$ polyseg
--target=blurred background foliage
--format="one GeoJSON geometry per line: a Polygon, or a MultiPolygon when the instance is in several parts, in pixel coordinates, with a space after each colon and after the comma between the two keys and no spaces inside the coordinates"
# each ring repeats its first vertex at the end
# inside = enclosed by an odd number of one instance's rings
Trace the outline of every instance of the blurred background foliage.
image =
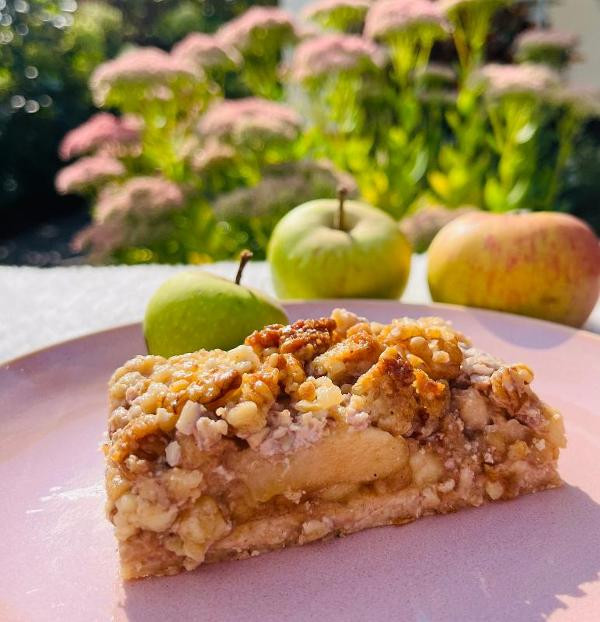
{"type": "MultiPolygon", "coordinates": [[[[170,50],[190,32],[213,33],[254,4],[275,5],[276,0],[87,0],[0,0],[0,191],[1,239],[16,234],[22,226],[93,207],[93,223],[75,239],[75,250],[89,252],[91,260],[133,263],[154,261],[199,262],[229,257],[246,245],[261,257],[274,222],[294,204],[318,195],[333,195],[337,183],[356,184],[355,192],[399,218],[422,211],[404,225],[420,250],[449,215],[432,206],[459,208],[469,205],[500,210],[525,207],[573,211],[600,230],[600,123],[589,114],[571,115],[575,107],[537,98],[488,98],[485,84],[498,78],[481,76],[478,86],[470,81],[484,63],[513,63],[519,34],[544,21],[531,10],[541,2],[497,0],[470,1],[495,9],[469,33],[463,22],[462,40],[448,36],[434,36],[430,50],[411,29],[412,47],[397,48],[398,38],[386,27],[370,37],[399,59],[416,54],[406,74],[399,63],[375,63],[372,71],[329,71],[327,78],[291,76],[301,43],[325,34],[316,30],[321,20],[316,15],[293,28],[267,20],[255,30],[261,35],[239,46],[246,33],[235,26],[226,47],[242,55],[236,70],[188,72],[166,66],[172,61],[161,57],[164,73],[118,84],[110,77],[92,89],[96,105],[124,115],[133,115],[141,124],[137,146],[89,149],[65,157],[85,156],[63,169],[61,197],[54,190],[59,143],[71,128],[83,127],[95,110],[88,82],[96,67],[136,47],[170,50]],[[303,115],[297,123],[264,108],[257,113],[284,125],[278,128],[260,127],[260,137],[239,139],[239,128],[222,137],[218,131],[196,132],[196,125],[215,101],[257,94],[274,102],[291,102],[303,115]],[[139,212],[157,176],[166,183],[155,191],[166,200],[139,212]],[[128,184],[131,179],[150,179],[149,186],[128,184]],[[510,124],[517,110],[522,125],[510,124]]],[[[365,13],[356,23],[329,17],[326,33],[361,34],[365,13]]],[[[574,59],[566,55],[561,71],[574,59]]]]}
{"type": "Polygon", "coordinates": [[[163,48],[167,48],[191,31],[214,32],[220,25],[238,15],[251,5],[275,6],[278,0],[110,0],[109,4],[120,11],[125,25],[123,36],[124,40],[142,45],[153,45],[163,48]]]}
{"type": "Polygon", "coordinates": [[[94,111],[87,82],[91,71],[105,59],[114,57],[123,47],[131,44],[152,45],[167,48],[191,31],[214,31],[220,24],[244,11],[251,4],[273,5],[277,0],[160,0],[0,0],[0,216],[2,220],[0,239],[5,239],[38,222],[84,209],[85,201],[75,196],[59,197],[54,190],[54,178],[59,168],[58,145],[65,133],[85,120],[94,111]]]}

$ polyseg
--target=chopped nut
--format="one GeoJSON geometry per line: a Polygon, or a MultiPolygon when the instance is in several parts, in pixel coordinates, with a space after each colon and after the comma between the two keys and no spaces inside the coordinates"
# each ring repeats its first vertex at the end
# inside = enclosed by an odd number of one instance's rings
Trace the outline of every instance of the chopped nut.
{"type": "Polygon", "coordinates": [[[453,390],[453,396],[457,401],[459,408],[459,415],[464,422],[467,430],[472,431],[483,430],[490,420],[490,415],[488,407],[488,402],[478,390],[471,387],[464,390],[453,390]]]}
{"type": "Polygon", "coordinates": [[[455,482],[453,479],[449,479],[437,485],[438,490],[443,493],[447,493],[452,491],[455,487],[455,482]]]}
{"type": "Polygon", "coordinates": [[[212,542],[224,536],[231,528],[225,520],[217,504],[211,497],[203,496],[192,506],[183,511],[175,531],[180,537],[183,544],[183,551],[185,555],[193,560],[197,565],[203,561],[206,551],[212,542]]]}
{"type": "Polygon", "coordinates": [[[437,364],[445,364],[450,362],[450,358],[449,354],[445,351],[435,351],[432,355],[432,361],[437,364]]]}
{"type": "Polygon", "coordinates": [[[255,370],[260,364],[260,359],[250,346],[246,345],[241,345],[229,351],[229,356],[236,366],[239,371],[244,373],[255,370]]]}
{"type": "Polygon", "coordinates": [[[418,452],[410,457],[410,465],[413,472],[413,481],[417,486],[422,487],[428,484],[437,483],[444,473],[444,468],[438,456],[432,453],[423,450],[418,452]]]}
{"type": "Polygon", "coordinates": [[[490,382],[492,390],[490,396],[493,401],[522,423],[533,428],[538,428],[544,424],[543,406],[529,386],[530,375],[523,366],[502,366],[491,375],[490,382]]]}
{"type": "Polygon", "coordinates": [[[488,496],[493,500],[497,500],[503,495],[504,491],[504,487],[500,482],[496,481],[487,481],[485,485],[485,489],[488,496]]]}
{"type": "Polygon", "coordinates": [[[217,444],[228,431],[228,427],[226,421],[222,420],[215,421],[207,417],[201,417],[196,423],[194,436],[200,449],[207,451],[217,444]]]}
{"type": "Polygon", "coordinates": [[[115,502],[116,511],[113,520],[117,537],[124,541],[141,529],[157,532],[162,532],[171,526],[177,515],[178,510],[177,506],[166,507],[160,504],[149,501],[135,494],[127,492],[115,502]]]}
{"type": "Polygon", "coordinates": [[[339,387],[334,384],[326,375],[320,378],[307,380],[302,386],[306,385],[309,381],[315,386],[314,396],[312,400],[305,399],[300,401],[295,404],[296,409],[301,412],[327,411],[338,406],[343,401],[343,396],[339,387]]]}
{"type": "Polygon", "coordinates": [[[181,447],[177,441],[171,441],[167,446],[165,450],[166,459],[168,464],[172,467],[179,465],[181,461],[181,447]]]}
{"type": "Polygon", "coordinates": [[[369,413],[371,420],[380,428],[396,436],[408,435],[412,430],[416,420],[418,406],[416,393],[413,384],[415,377],[414,369],[404,357],[400,348],[396,346],[391,346],[382,353],[376,364],[358,379],[353,388],[353,395],[349,404],[350,409],[357,411],[365,411],[369,413]]]}
{"type": "Polygon", "coordinates": [[[225,418],[230,425],[237,429],[238,433],[245,434],[251,434],[259,431],[266,426],[266,416],[263,412],[258,410],[256,403],[252,401],[244,401],[236,405],[225,413],[225,418]]]}
{"type": "Polygon", "coordinates": [[[170,499],[178,503],[192,501],[196,500],[202,493],[205,487],[203,484],[204,478],[202,473],[197,470],[187,470],[175,467],[163,473],[161,477],[161,481],[164,485],[170,499]]]}
{"type": "Polygon", "coordinates": [[[525,458],[529,453],[529,448],[524,441],[517,441],[509,447],[508,456],[510,460],[521,460],[525,458]]]}
{"type": "Polygon", "coordinates": [[[173,383],[169,386],[169,390],[174,393],[180,392],[186,389],[189,384],[189,381],[182,379],[173,383]]]}
{"type": "Polygon", "coordinates": [[[547,437],[548,441],[558,448],[562,448],[566,447],[566,442],[564,424],[562,417],[558,412],[546,407],[547,427],[547,437]]]}
{"type": "Polygon", "coordinates": [[[192,434],[197,421],[203,414],[207,412],[205,408],[201,404],[190,401],[187,401],[183,407],[175,427],[181,434],[188,435],[192,434]]]}
{"type": "Polygon", "coordinates": [[[332,531],[332,521],[326,517],[321,520],[310,520],[302,524],[302,532],[299,539],[300,543],[308,543],[323,537],[332,531]]]}
{"type": "Polygon", "coordinates": [[[422,491],[422,495],[423,505],[424,509],[429,510],[434,509],[440,504],[440,499],[435,489],[430,486],[426,486],[422,491]]]}
{"type": "Polygon", "coordinates": [[[543,439],[535,439],[533,442],[534,446],[540,451],[544,450],[546,446],[545,440],[543,439]]]}
{"type": "Polygon", "coordinates": [[[164,408],[158,408],[156,413],[158,421],[159,428],[164,432],[170,432],[175,426],[178,418],[175,412],[171,412],[164,408]]]}
{"type": "Polygon", "coordinates": [[[288,491],[284,492],[284,497],[295,504],[299,504],[301,500],[303,495],[303,491],[288,491]]]}

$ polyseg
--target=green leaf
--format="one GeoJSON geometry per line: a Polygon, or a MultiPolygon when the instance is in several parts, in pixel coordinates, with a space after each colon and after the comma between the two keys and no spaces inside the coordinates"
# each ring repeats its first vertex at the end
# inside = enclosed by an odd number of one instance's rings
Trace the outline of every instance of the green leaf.
{"type": "Polygon", "coordinates": [[[490,211],[497,212],[502,212],[507,211],[508,207],[505,194],[499,182],[496,178],[488,178],[485,184],[484,191],[484,199],[486,206],[490,211]]]}
{"type": "Polygon", "coordinates": [[[538,127],[536,123],[529,122],[522,127],[517,133],[515,139],[518,144],[524,144],[532,140],[535,136],[537,132],[538,127]]]}
{"type": "Polygon", "coordinates": [[[460,130],[462,121],[460,115],[454,110],[448,110],[445,116],[448,124],[452,130],[456,133],[460,130]]]}
{"type": "Polygon", "coordinates": [[[450,196],[450,185],[447,177],[442,173],[438,171],[432,171],[428,176],[428,181],[431,187],[434,191],[440,198],[444,200],[448,200],[450,196]]]}
{"type": "Polygon", "coordinates": [[[406,133],[403,128],[399,127],[394,127],[389,130],[388,134],[388,138],[391,148],[403,148],[407,145],[408,141],[408,137],[406,133]]]}
{"type": "Polygon", "coordinates": [[[469,116],[473,111],[477,102],[477,97],[475,93],[467,89],[463,89],[459,94],[457,101],[457,108],[460,113],[464,116],[469,116]]]}
{"type": "Polygon", "coordinates": [[[525,197],[529,188],[529,184],[526,180],[522,179],[516,183],[508,194],[507,199],[512,210],[518,207],[525,197]]]}
{"type": "Polygon", "coordinates": [[[454,167],[449,173],[449,181],[451,186],[453,190],[457,190],[461,191],[468,185],[472,178],[467,170],[461,167],[454,167]]]}
{"type": "Polygon", "coordinates": [[[427,169],[428,159],[428,151],[424,149],[419,151],[416,158],[413,166],[409,173],[410,178],[416,183],[422,179],[427,169]]]}
{"type": "Polygon", "coordinates": [[[459,155],[451,146],[447,145],[443,145],[439,151],[439,162],[443,169],[447,170],[451,168],[457,164],[459,159],[459,155]]]}

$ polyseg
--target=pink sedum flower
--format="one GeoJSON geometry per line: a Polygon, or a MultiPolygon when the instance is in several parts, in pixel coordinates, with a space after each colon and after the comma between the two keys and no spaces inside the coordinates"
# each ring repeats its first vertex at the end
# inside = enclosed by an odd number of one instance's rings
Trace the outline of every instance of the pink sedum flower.
{"type": "Polygon", "coordinates": [[[423,82],[433,85],[442,85],[455,84],[457,77],[456,73],[450,65],[442,63],[430,62],[430,63],[418,71],[418,77],[422,83],[423,82]]]}
{"type": "Polygon", "coordinates": [[[223,44],[214,36],[202,33],[191,33],[174,46],[171,51],[171,55],[176,59],[181,59],[192,63],[199,68],[207,70],[220,69],[231,69],[236,67],[242,62],[239,54],[235,48],[223,44]]]}
{"type": "Polygon", "coordinates": [[[378,0],[370,9],[367,15],[365,26],[365,35],[370,38],[384,40],[396,34],[422,28],[426,28],[429,33],[436,38],[444,37],[448,28],[442,12],[437,4],[427,0],[378,0]]]}
{"type": "Polygon", "coordinates": [[[297,28],[297,34],[298,42],[302,42],[310,39],[318,37],[323,35],[323,31],[320,27],[315,24],[311,23],[301,23],[297,28]]]}
{"type": "Polygon", "coordinates": [[[132,145],[138,143],[140,136],[141,124],[139,120],[131,116],[117,117],[111,113],[101,112],[92,116],[85,122],[65,135],[59,147],[59,155],[64,160],[68,160],[78,156],[94,152],[107,147],[132,145]]]}
{"type": "Polygon", "coordinates": [[[93,223],[79,231],[73,238],[70,245],[73,251],[79,253],[88,252],[88,258],[93,262],[103,261],[113,252],[126,244],[127,238],[127,232],[122,223],[117,222],[103,224],[93,223]]]}
{"type": "Polygon", "coordinates": [[[241,15],[222,26],[217,33],[217,38],[223,45],[233,47],[244,53],[258,47],[260,52],[261,42],[265,42],[266,38],[271,38],[281,45],[292,42],[296,39],[296,28],[291,15],[285,11],[277,8],[256,6],[249,9],[241,15]]]}
{"type": "Polygon", "coordinates": [[[459,207],[451,209],[440,205],[431,205],[427,204],[411,215],[402,219],[399,226],[401,230],[410,241],[415,252],[421,253],[426,251],[436,235],[445,225],[451,222],[459,216],[476,211],[476,208],[467,206],[459,207]]]}
{"type": "Polygon", "coordinates": [[[579,38],[571,33],[555,30],[531,29],[523,32],[517,37],[514,44],[515,52],[515,58],[520,62],[533,62],[545,64],[560,69],[564,67],[571,61],[576,59],[576,50],[579,44],[579,38]]]}
{"type": "Polygon", "coordinates": [[[374,69],[383,65],[385,59],[383,51],[373,42],[358,36],[337,34],[330,34],[308,40],[299,45],[295,52],[292,63],[291,72],[292,79],[298,82],[302,82],[329,74],[348,72],[354,72],[361,73],[369,69],[374,69]]]}
{"type": "Polygon", "coordinates": [[[328,197],[335,197],[339,186],[346,187],[349,197],[355,197],[358,193],[357,185],[353,177],[347,173],[336,169],[332,163],[326,160],[301,160],[273,166],[266,169],[262,178],[255,186],[239,188],[219,196],[213,204],[214,214],[220,219],[227,220],[242,218],[268,217],[284,213],[298,204],[314,199],[328,197]]]}
{"type": "Polygon", "coordinates": [[[592,87],[572,86],[567,86],[557,92],[557,103],[567,106],[577,118],[584,120],[591,118],[600,118],[600,90],[592,87]]]}
{"type": "Polygon", "coordinates": [[[234,148],[229,145],[221,143],[216,140],[208,140],[202,149],[192,155],[191,160],[191,165],[194,170],[199,173],[208,173],[222,169],[232,165],[236,158],[236,152],[234,148]]]}
{"type": "Polygon", "coordinates": [[[123,185],[106,188],[101,194],[95,208],[94,220],[99,223],[105,223],[133,216],[144,218],[153,218],[159,215],[181,208],[184,202],[184,196],[180,188],[172,182],[160,177],[142,176],[129,179],[123,185]]]}
{"type": "Polygon", "coordinates": [[[125,167],[120,161],[112,157],[104,155],[98,155],[94,156],[84,157],[65,167],[57,174],[55,184],[57,191],[61,194],[66,194],[84,192],[125,174],[125,167]]]}
{"type": "Polygon", "coordinates": [[[178,78],[196,79],[197,72],[192,64],[187,60],[175,57],[157,48],[151,47],[142,47],[126,51],[114,59],[101,64],[94,71],[90,79],[90,86],[95,101],[98,105],[103,105],[112,88],[116,86],[130,86],[165,85],[178,78]]]}
{"type": "Polygon", "coordinates": [[[579,44],[579,36],[568,32],[546,29],[529,29],[521,33],[516,39],[515,44],[517,49],[538,48],[553,48],[571,51],[579,44]]]}
{"type": "Polygon", "coordinates": [[[428,102],[434,104],[451,104],[455,103],[457,94],[455,90],[457,79],[457,75],[450,65],[433,62],[416,71],[415,78],[418,89],[418,95],[421,101],[428,102]]]}
{"type": "Polygon", "coordinates": [[[493,98],[500,98],[513,95],[521,95],[544,99],[553,93],[560,85],[560,78],[557,73],[544,65],[526,63],[518,65],[488,64],[481,68],[475,75],[475,79],[481,82],[487,87],[486,94],[493,98]]]}
{"type": "MultiPolygon", "coordinates": [[[[144,247],[156,240],[168,238],[172,233],[172,225],[168,220],[144,219],[136,219],[131,221],[121,220],[116,218],[102,223],[94,222],[77,233],[71,241],[71,247],[76,252],[86,252],[87,258],[91,263],[111,263],[114,259],[114,254],[120,250],[127,248],[138,246],[144,247]]],[[[152,254],[145,254],[147,259],[152,259],[152,254]]]]}
{"type": "Polygon", "coordinates": [[[201,120],[198,128],[201,135],[206,138],[227,140],[237,144],[249,144],[256,140],[262,141],[269,140],[281,140],[292,141],[297,137],[301,124],[301,118],[293,109],[285,105],[264,99],[251,97],[237,100],[225,100],[211,107],[201,120]]]}

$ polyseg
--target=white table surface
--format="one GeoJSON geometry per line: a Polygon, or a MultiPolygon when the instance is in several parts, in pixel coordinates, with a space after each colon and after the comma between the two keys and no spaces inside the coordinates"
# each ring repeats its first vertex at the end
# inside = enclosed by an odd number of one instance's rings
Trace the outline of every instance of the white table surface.
{"type": "MultiPolygon", "coordinates": [[[[143,265],[106,267],[81,266],[50,268],[16,267],[0,267],[0,361],[8,360],[61,341],[111,327],[142,320],[147,300],[161,282],[173,273],[190,268],[186,266],[143,265]]],[[[412,303],[429,303],[430,298],[426,282],[426,257],[415,254],[408,284],[401,301],[412,303]]],[[[243,282],[273,294],[268,265],[263,262],[252,262],[246,267],[243,282]]],[[[205,266],[206,270],[231,278],[235,276],[237,265],[233,262],[222,262],[205,266]]],[[[600,333],[600,303],[585,327],[600,333]]]]}

